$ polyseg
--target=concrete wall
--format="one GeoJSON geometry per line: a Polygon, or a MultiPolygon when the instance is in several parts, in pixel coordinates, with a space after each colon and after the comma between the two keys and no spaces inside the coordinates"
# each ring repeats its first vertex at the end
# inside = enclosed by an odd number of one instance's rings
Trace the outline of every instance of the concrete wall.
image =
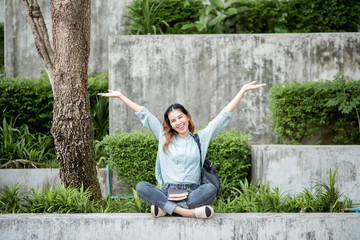
{"type": "MultiPolygon", "coordinates": [[[[289,193],[296,194],[300,192],[305,188],[310,189],[317,183],[327,181],[330,168],[337,171],[337,188],[352,200],[354,204],[360,204],[360,192],[356,190],[360,188],[360,145],[346,146],[303,146],[281,145],[252,145],[251,150],[252,158],[251,177],[254,182],[260,179],[261,183],[265,184],[270,182],[271,186],[280,188],[282,192],[289,191],[289,193]]],[[[27,187],[23,190],[28,191],[39,186],[42,188],[52,184],[56,184],[60,181],[58,169],[0,169],[0,186],[18,182],[27,187]]],[[[111,191],[114,196],[127,190],[123,182],[117,179],[116,174],[111,173],[111,191]]],[[[106,169],[98,169],[98,176],[103,196],[108,194],[106,169]]]]}
{"type": "Polygon", "coordinates": [[[175,217],[166,217],[155,219],[149,214],[133,214],[127,213],[125,214],[14,214],[0,215],[0,239],[14,240],[21,239],[61,239],[66,240],[79,239],[119,239],[123,240],[146,239],[166,240],[171,239],[204,239],[208,240],[249,239],[260,240],[267,239],[326,240],[330,239],[343,240],[350,240],[360,239],[360,233],[359,229],[360,221],[359,213],[325,214],[279,214],[275,213],[261,214],[246,213],[242,214],[216,214],[209,220],[175,217]]]}
{"type": "MultiPolygon", "coordinates": [[[[270,115],[269,90],[274,83],[290,82],[294,78],[301,82],[323,79],[332,79],[334,74],[340,72],[344,73],[345,78],[359,79],[360,73],[360,33],[318,33],[316,34],[251,34],[229,35],[183,35],[149,36],[109,36],[109,61],[110,89],[121,89],[124,94],[138,103],[145,106],[162,121],[165,109],[172,103],[179,102],[188,108],[197,127],[205,125],[220,112],[223,107],[231,100],[245,83],[255,81],[269,84],[266,88],[247,93],[240,104],[234,112],[229,128],[236,126],[241,132],[249,132],[253,135],[252,142],[263,143],[273,142],[274,136],[270,115]]],[[[110,105],[110,130],[129,131],[143,127],[135,115],[118,100],[111,100],[110,105]]]]}
{"type": "Polygon", "coordinates": [[[4,22],[5,20],[5,0],[0,0],[0,22],[4,22]]]}
{"type": "MultiPolygon", "coordinates": [[[[42,59],[38,55],[34,42],[34,38],[27,20],[22,0],[5,0],[5,68],[7,77],[11,77],[21,75],[28,78],[36,78],[40,76],[41,70],[46,69],[42,59]]],[[[92,13],[91,34],[91,49],[89,61],[89,73],[98,73],[108,71],[108,64],[107,43],[109,34],[125,34],[124,24],[129,21],[125,17],[126,11],[126,7],[131,0],[109,0],[105,1],[101,0],[93,0],[91,8],[92,13]]],[[[52,40],[52,29],[50,13],[50,1],[38,1],[45,20],[50,37],[52,40]]]]}
{"type": "MultiPolygon", "coordinates": [[[[14,184],[18,183],[24,186],[23,192],[30,192],[34,188],[40,187],[41,188],[49,187],[51,185],[56,185],[60,182],[59,169],[0,169],[0,186],[4,185],[9,186],[11,182],[14,184]]],[[[113,196],[117,196],[119,193],[123,193],[128,190],[125,185],[122,181],[117,179],[116,175],[111,170],[110,172],[111,192],[113,196]]],[[[107,172],[105,168],[100,168],[102,169],[98,169],[98,176],[103,198],[108,194],[108,189],[107,172]]]]}
{"type": "Polygon", "coordinates": [[[302,145],[298,146],[282,145],[255,145],[251,147],[252,159],[251,163],[252,167],[251,171],[252,175],[252,179],[254,182],[259,179],[261,183],[265,184],[270,182],[272,186],[276,187],[293,194],[299,193],[305,188],[309,189],[319,182],[327,182],[330,168],[337,171],[336,180],[339,191],[343,193],[352,200],[354,204],[360,204],[360,145],[344,146],[336,146],[332,145],[326,146],[306,146],[302,145]]]}

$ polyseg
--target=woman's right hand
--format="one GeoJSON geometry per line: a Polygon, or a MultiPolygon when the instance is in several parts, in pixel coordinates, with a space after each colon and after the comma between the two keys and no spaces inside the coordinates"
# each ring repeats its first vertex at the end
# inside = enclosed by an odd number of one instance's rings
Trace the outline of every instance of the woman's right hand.
{"type": "Polygon", "coordinates": [[[124,102],[127,106],[135,112],[139,112],[141,107],[141,106],[137,104],[131,100],[129,99],[125,96],[119,91],[108,90],[108,93],[98,93],[97,95],[103,96],[106,97],[118,98],[124,102]]]}
{"type": "Polygon", "coordinates": [[[124,95],[119,91],[108,90],[108,93],[99,93],[96,95],[98,95],[102,96],[107,97],[119,98],[124,95]]]}

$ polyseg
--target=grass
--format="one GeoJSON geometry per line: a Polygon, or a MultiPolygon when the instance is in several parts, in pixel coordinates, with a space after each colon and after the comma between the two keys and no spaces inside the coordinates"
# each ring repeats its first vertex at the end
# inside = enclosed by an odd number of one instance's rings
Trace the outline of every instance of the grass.
{"type": "MultiPolygon", "coordinates": [[[[222,213],[249,212],[259,213],[264,212],[341,212],[346,208],[352,207],[352,201],[345,196],[345,200],[340,200],[343,195],[335,186],[336,180],[336,171],[330,170],[329,178],[326,182],[317,184],[314,193],[308,189],[304,189],[300,194],[293,195],[282,192],[276,187],[272,187],[268,184],[265,185],[257,183],[253,184],[245,180],[240,182],[240,189],[233,189],[231,195],[225,198],[216,198],[212,204],[216,212],[222,213]]],[[[144,201],[139,198],[134,189],[133,190],[134,198],[131,199],[121,195],[115,199],[107,197],[98,202],[90,200],[91,193],[91,189],[68,187],[61,184],[47,188],[38,188],[32,189],[30,193],[23,192],[24,186],[10,183],[10,186],[3,186],[0,190],[0,213],[145,213],[150,212],[150,208],[144,201]]]]}

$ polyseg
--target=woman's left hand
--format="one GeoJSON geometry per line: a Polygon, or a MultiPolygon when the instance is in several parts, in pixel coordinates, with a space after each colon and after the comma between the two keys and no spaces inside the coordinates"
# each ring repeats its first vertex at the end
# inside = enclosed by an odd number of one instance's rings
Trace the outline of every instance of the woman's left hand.
{"type": "Polygon", "coordinates": [[[245,93],[247,91],[253,90],[267,85],[265,84],[254,84],[257,82],[255,81],[252,82],[244,85],[243,86],[236,96],[234,98],[225,108],[226,111],[228,112],[232,112],[236,106],[237,106],[240,101],[242,97],[245,93]]]}
{"type": "Polygon", "coordinates": [[[267,85],[268,84],[263,83],[265,84],[254,84],[257,82],[255,81],[252,82],[244,85],[243,86],[240,91],[246,92],[247,91],[256,89],[267,85]]]}

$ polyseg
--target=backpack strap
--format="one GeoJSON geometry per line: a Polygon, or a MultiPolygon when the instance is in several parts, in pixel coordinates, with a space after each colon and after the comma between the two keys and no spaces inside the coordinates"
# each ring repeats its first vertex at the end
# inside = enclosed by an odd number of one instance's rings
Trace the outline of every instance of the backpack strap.
{"type": "Polygon", "coordinates": [[[198,146],[200,154],[200,169],[202,169],[202,156],[201,145],[199,137],[196,133],[195,135],[192,135],[194,139],[198,146]]]}

